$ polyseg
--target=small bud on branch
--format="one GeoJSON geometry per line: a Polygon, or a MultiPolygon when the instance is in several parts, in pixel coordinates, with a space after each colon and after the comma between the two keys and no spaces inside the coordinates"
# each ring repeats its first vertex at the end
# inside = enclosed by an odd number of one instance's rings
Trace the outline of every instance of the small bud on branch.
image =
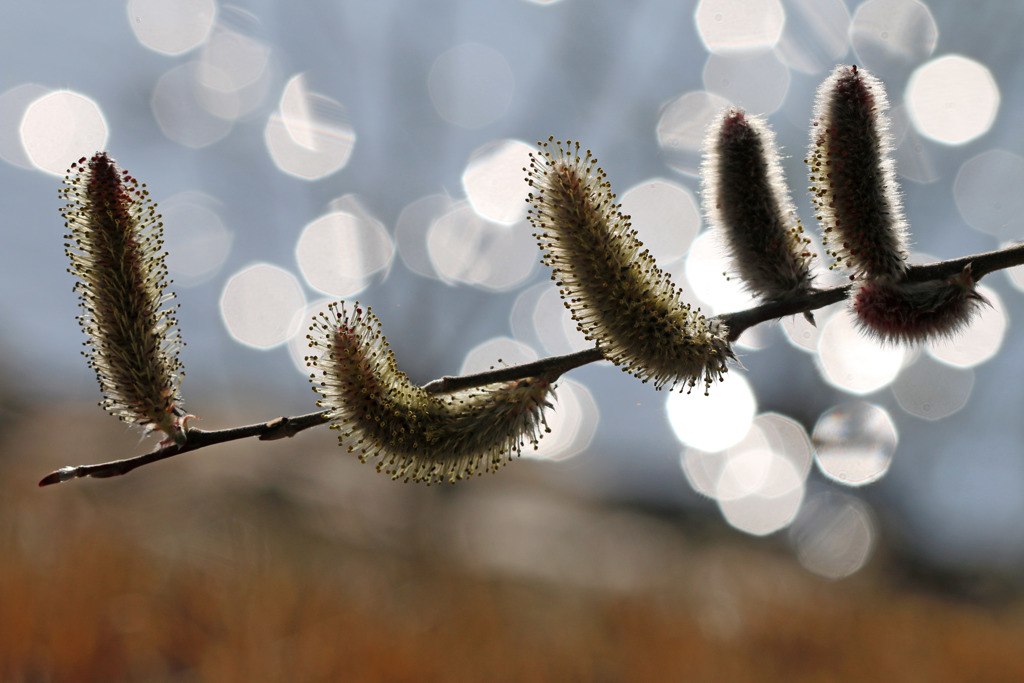
{"type": "Polygon", "coordinates": [[[86,354],[90,366],[95,370],[104,398],[101,404],[106,410],[127,423],[164,432],[170,441],[180,444],[185,441],[184,423],[187,417],[179,406],[179,387],[182,367],[177,355],[182,344],[176,326],[175,307],[165,306],[174,296],[164,291],[168,284],[162,248],[162,223],[144,185],[119,168],[103,151],[71,165],[60,195],[69,202],[62,210],[69,232],[65,249],[71,263],[69,271],[80,279],[75,285],[84,313],[78,318],[91,348],[86,354]]]}
{"type": "Polygon", "coordinates": [[[399,370],[375,316],[368,308],[346,307],[343,302],[330,304],[327,312],[315,317],[308,339],[316,355],[307,356],[307,364],[318,370],[310,377],[314,390],[323,396],[317,404],[326,409],[332,428],[340,431],[339,443],[358,453],[361,461],[380,456],[376,469],[404,481],[451,482],[498,468],[529,441],[536,447],[542,431],[549,431],[542,415],[553,387],[546,377],[535,377],[499,383],[442,396],[432,395],[414,384],[399,370]]]}
{"type": "Polygon", "coordinates": [[[554,270],[552,275],[580,331],[604,353],[605,357],[645,382],[652,381],[657,389],[683,384],[691,388],[700,380],[707,388],[727,371],[726,362],[733,357],[724,324],[706,318],[681,300],[681,292],[658,267],[619,208],[605,175],[589,152],[581,160],[578,144],[555,142],[550,137],[538,154],[532,154],[526,178],[533,190],[527,200],[534,205],[527,216],[536,230],[535,236],[544,254],[543,262],[554,270]]]}

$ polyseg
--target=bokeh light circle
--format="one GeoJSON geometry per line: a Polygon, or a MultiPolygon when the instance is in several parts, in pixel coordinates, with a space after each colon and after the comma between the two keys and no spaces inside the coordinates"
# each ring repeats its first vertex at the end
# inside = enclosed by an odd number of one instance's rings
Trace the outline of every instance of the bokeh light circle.
{"type": "Polygon", "coordinates": [[[514,75],[504,55],[493,48],[477,43],[465,43],[452,48],[440,55],[431,67],[427,83],[430,97],[439,116],[447,122],[468,129],[479,129],[495,121],[505,113],[511,101],[515,85],[514,75]]]}
{"type": "Polygon", "coordinates": [[[994,122],[1000,101],[1000,92],[994,78],[988,68],[976,61],[960,55],[949,55],[924,64],[913,73],[907,86],[905,97],[908,112],[915,128],[923,135],[939,142],[953,145],[966,143],[988,132],[994,122]]]}
{"type": "Polygon", "coordinates": [[[191,148],[203,148],[224,138],[233,128],[233,120],[211,114],[197,97],[197,85],[194,78],[196,68],[194,62],[178,66],[164,73],[156,82],[150,102],[151,110],[162,132],[168,139],[191,148]]]}
{"type": "Polygon", "coordinates": [[[219,213],[223,208],[216,199],[200,192],[187,191],[161,201],[160,206],[164,224],[165,247],[167,251],[167,266],[177,286],[194,286],[206,281],[217,273],[223,265],[230,251],[234,237],[224,224],[219,213]]]}
{"type": "Polygon", "coordinates": [[[280,170],[303,179],[316,180],[336,172],[347,164],[356,140],[355,131],[348,122],[344,108],[334,100],[307,90],[303,73],[289,80],[282,94],[279,110],[269,117],[264,134],[265,143],[274,162],[280,170]]]}
{"type": "Polygon", "coordinates": [[[830,68],[849,50],[848,36],[850,16],[843,0],[788,0],[785,7],[786,13],[783,33],[774,51],[781,61],[792,69],[809,74],[818,73],[830,68]]]}
{"type": "Polygon", "coordinates": [[[933,53],[938,37],[938,30],[935,20],[927,6],[917,0],[869,0],[858,5],[850,26],[850,40],[857,56],[857,63],[880,74],[889,69],[895,69],[927,59],[933,53]]]}
{"type": "Polygon", "coordinates": [[[932,421],[942,419],[956,413],[966,405],[970,397],[974,384],[974,374],[972,370],[955,367],[932,359],[926,355],[922,355],[911,365],[903,369],[892,387],[893,394],[904,411],[919,418],[932,421]]]}
{"type": "Polygon", "coordinates": [[[748,380],[740,373],[727,373],[725,380],[710,387],[709,395],[705,397],[700,381],[690,393],[677,390],[670,393],[665,403],[668,419],[676,438],[684,444],[708,452],[716,452],[727,448],[742,440],[749,430],[756,411],[756,398],[748,380]]]}
{"type": "Polygon", "coordinates": [[[529,227],[523,222],[508,226],[487,221],[474,212],[468,201],[455,203],[450,211],[439,217],[431,225],[426,239],[428,253],[434,269],[443,280],[452,284],[459,283],[477,286],[494,291],[505,291],[515,288],[527,280],[536,265],[536,245],[529,227]]]}
{"type": "Polygon", "coordinates": [[[630,217],[633,228],[637,230],[640,239],[659,265],[663,266],[686,255],[701,226],[701,217],[696,199],[689,190],[668,180],[656,178],[637,185],[626,191],[621,197],[622,212],[630,217]]]}
{"type": "Polygon", "coordinates": [[[981,305],[970,326],[952,337],[933,341],[926,346],[927,351],[932,357],[949,364],[960,367],[974,367],[983,363],[990,359],[999,351],[1005,338],[1009,322],[1005,306],[997,293],[984,285],[978,285],[977,290],[990,305],[981,305]]]}
{"type": "Polygon", "coordinates": [[[785,12],[779,0],[700,0],[694,15],[698,34],[710,52],[748,51],[767,50],[772,48],[780,38],[785,20],[785,12]]]}
{"type": "Polygon", "coordinates": [[[106,122],[97,104],[86,96],[70,91],[63,90],[47,94],[31,103],[25,111],[19,131],[22,144],[29,158],[36,167],[55,175],[64,175],[72,162],[84,156],[89,156],[106,147],[108,131],[106,122]]]}
{"type": "Polygon", "coordinates": [[[20,129],[25,112],[32,103],[51,92],[48,88],[32,83],[25,83],[14,87],[0,94],[0,158],[15,166],[32,170],[35,166],[27,155],[22,144],[20,129]]]}
{"type": "Polygon", "coordinates": [[[222,320],[231,336],[239,342],[255,348],[268,349],[286,342],[300,330],[306,305],[304,294],[296,277],[286,270],[267,264],[255,264],[240,271],[228,280],[221,295],[219,306],[222,320]]]}
{"type": "Polygon", "coordinates": [[[1002,149],[993,149],[978,154],[961,165],[953,185],[953,193],[958,211],[965,221],[975,229],[1003,240],[1024,239],[1024,186],[1024,157],[1002,149]]]}
{"type": "Polygon", "coordinates": [[[383,225],[376,221],[368,220],[346,212],[333,212],[315,220],[303,228],[297,243],[295,254],[300,269],[307,283],[313,288],[336,297],[348,297],[356,295],[367,286],[373,274],[388,267],[393,257],[394,248],[383,225]]]}
{"type": "Polygon", "coordinates": [[[806,484],[791,462],[768,451],[752,451],[729,461],[734,466],[742,460],[748,460],[742,466],[752,464],[755,469],[763,470],[763,479],[756,488],[745,495],[718,499],[718,504],[726,520],[734,527],[749,534],[762,536],[778,531],[791,523],[800,509],[806,484]]]}
{"type": "Polygon", "coordinates": [[[692,290],[713,314],[743,310],[757,304],[755,298],[745,289],[742,279],[733,275],[733,266],[721,231],[712,229],[700,233],[695,239],[685,260],[685,270],[686,278],[692,290]]]}
{"type": "Polygon", "coordinates": [[[895,425],[889,414],[879,406],[861,400],[840,405],[820,415],[812,434],[819,470],[829,479],[848,486],[862,486],[878,480],[888,471],[898,440],[895,425]]]}
{"type": "Polygon", "coordinates": [[[667,165],[681,173],[696,176],[702,163],[704,145],[708,128],[719,112],[730,104],[725,98],[706,91],[697,91],[683,94],[667,103],[663,107],[656,128],[656,135],[667,165]]]}
{"type": "Polygon", "coordinates": [[[474,211],[487,220],[509,226],[526,218],[527,204],[524,200],[530,190],[523,169],[529,165],[529,159],[533,148],[521,140],[496,140],[473,151],[462,177],[462,183],[468,200],[474,211]]]}
{"type": "Polygon", "coordinates": [[[842,309],[825,321],[818,342],[819,368],[824,379],[831,385],[850,393],[862,395],[870,393],[889,385],[897,376],[903,364],[906,352],[903,346],[884,345],[859,330],[854,315],[847,309],[842,309]]]}
{"type": "Polygon", "coordinates": [[[730,101],[734,105],[756,114],[769,114],[775,112],[784,102],[790,83],[790,71],[771,51],[753,54],[745,53],[713,54],[708,57],[703,73],[703,81],[707,90],[730,101]]]}
{"type": "Polygon", "coordinates": [[[213,26],[217,12],[216,0],[177,0],[173,3],[162,0],[129,0],[127,7],[130,26],[141,44],[150,49],[168,55],[177,55],[196,48],[206,40],[213,26]]]}
{"type": "Polygon", "coordinates": [[[451,198],[444,194],[437,193],[424,196],[413,201],[402,209],[395,224],[394,237],[399,256],[408,269],[424,277],[437,279],[438,275],[430,259],[427,247],[427,241],[431,227],[437,219],[446,214],[454,208],[456,203],[451,198]]]}
{"type": "Polygon", "coordinates": [[[789,530],[790,540],[794,547],[798,561],[809,571],[829,579],[839,579],[847,577],[859,571],[870,558],[876,542],[877,531],[873,516],[868,505],[856,497],[838,491],[826,490],[807,496],[800,513],[789,530]]]}

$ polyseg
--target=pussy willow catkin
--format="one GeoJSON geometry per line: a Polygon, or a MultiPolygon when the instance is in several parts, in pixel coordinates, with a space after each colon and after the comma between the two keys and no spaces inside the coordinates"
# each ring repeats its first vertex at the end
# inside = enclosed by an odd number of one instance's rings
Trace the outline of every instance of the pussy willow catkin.
{"type": "Polygon", "coordinates": [[[859,282],[853,293],[853,309],[861,329],[885,342],[896,343],[919,343],[933,339],[953,336],[967,327],[976,313],[980,304],[987,302],[977,291],[969,265],[961,273],[949,279],[920,282],[894,282],[887,278],[859,282]]]}
{"type": "Polygon", "coordinates": [[[328,410],[332,428],[340,431],[339,442],[363,461],[378,457],[377,469],[396,479],[427,482],[452,482],[485,472],[494,472],[529,443],[536,447],[542,433],[548,430],[543,413],[553,389],[547,378],[531,378],[497,384],[444,396],[432,395],[414,384],[400,371],[381,331],[380,323],[368,308],[337,302],[315,318],[308,337],[313,354],[306,361],[315,371],[311,376],[312,388],[321,395],[318,405],[328,410]]]}
{"type": "Polygon", "coordinates": [[[730,253],[732,265],[749,291],[771,302],[808,292],[812,286],[810,239],[806,237],[785,183],[773,135],[764,121],[734,107],[723,111],[711,126],[705,145],[705,157],[702,167],[702,198],[709,223],[722,233],[730,253]]]}
{"type": "Polygon", "coordinates": [[[551,140],[540,144],[540,152],[532,155],[526,178],[532,189],[528,199],[532,206],[528,216],[543,254],[543,262],[551,267],[564,301],[582,333],[597,344],[605,357],[645,382],[650,381],[658,388],[705,383],[705,390],[727,370],[727,361],[733,357],[724,325],[704,317],[681,300],[681,292],[657,266],[616,203],[605,175],[589,152],[580,158],[579,144],[551,140]]]}
{"type": "Polygon", "coordinates": [[[889,107],[883,84],[878,79],[856,66],[838,66],[818,88],[808,161],[812,193],[817,216],[822,226],[827,250],[836,260],[836,264],[851,270],[851,278],[899,278],[905,273],[907,256],[906,228],[891,151],[891,134],[885,112],[889,107]]]}
{"type": "Polygon", "coordinates": [[[69,232],[65,249],[71,263],[70,272],[79,278],[75,286],[83,312],[78,319],[88,338],[89,351],[84,352],[96,373],[104,398],[100,405],[127,423],[164,432],[170,439],[181,444],[185,439],[183,411],[179,410],[179,386],[182,375],[178,352],[183,345],[176,326],[175,307],[167,305],[174,295],[166,291],[167,279],[160,217],[143,184],[118,167],[106,153],[101,152],[72,164],[60,193],[68,203],[61,209],[69,232]]]}

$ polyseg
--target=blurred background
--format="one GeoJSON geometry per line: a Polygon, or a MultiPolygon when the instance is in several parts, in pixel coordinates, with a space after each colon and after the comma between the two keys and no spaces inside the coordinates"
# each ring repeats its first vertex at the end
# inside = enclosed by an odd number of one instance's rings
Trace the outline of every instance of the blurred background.
{"type": "MultiPolygon", "coordinates": [[[[729,103],[764,116],[774,129],[795,203],[811,236],[817,238],[803,161],[815,90],[836,63],[856,63],[884,80],[915,262],[993,250],[1024,237],[1024,144],[1014,123],[1024,110],[1023,3],[791,0],[479,2],[176,2],[56,2],[3,4],[0,14],[0,174],[6,210],[0,259],[0,676],[5,680],[145,679],[150,680],[649,680],[685,674],[693,680],[845,680],[888,674],[907,680],[1022,680],[1024,558],[1023,337],[1011,328],[1024,311],[1024,272],[996,272],[981,283],[990,305],[958,339],[917,349],[881,347],[859,336],[842,306],[752,329],[739,342],[740,362],[709,395],[658,392],[605,363],[563,377],[542,448],[491,476],[453,487],[397,485],[337,447],[334,433],[322,428],[274,443],[237,442],[146,467],[118,480],[83,480],[39,491],[36,482],[56,467],[128,457],[153,447],[96,408],[97,385],[83,358],[56,190],[70,161],[103,148],[148,186],[161,211],[182,332],[185,406],[210,430],[316,410],[304,360],[307,320],[333,299],[371,304],[403,369],[416,382],[585,348],[543,266],[526,220],[524,167],[537,139],[576,139],[596,154],[646,246],[702,310],[722,313],[751,306],[702,220],[699,169],[706,126],[729,103]]],[[[819,284],[839,283],[820,260],[819,284]]]]}

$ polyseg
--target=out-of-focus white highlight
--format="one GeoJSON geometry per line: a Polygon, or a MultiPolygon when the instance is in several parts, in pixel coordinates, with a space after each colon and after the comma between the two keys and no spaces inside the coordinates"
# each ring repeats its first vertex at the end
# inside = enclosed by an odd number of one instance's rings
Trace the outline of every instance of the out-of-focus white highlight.
{"type": "Polygon", "coordinates": [[[176,67],[166,72],[157,80],[150,102],[151,110],[163,134],[174,142],[196,149],[208,146],[225,137],[233,129],[233,119],[218,116],[208,110],[198,96],[199,86],[195,83],[196,63],[188,63],[176,67]]]}
{"type": "Polygon", "coordinates": [[[933,421],[945,418],[961,410],[970,398],[974,382],[974,370],[954,367],[935,360],[923,354],[911,365],[903,369],[899,376],[892,386],[893,393],[903,410],[910,414],[920,418],[933,421]]]}
{"type": "Polygon", "coordinates": [[[989,69],[976,61],[960,55],[949,55],[929,62],[918,68],[910,78],[905,95],[909,115],[916,129],[923,135],[940,142],[953,145],[967,142],[987,133],[994,121],[1000,102],[999,89],[989,69]]]}
{"type": "Polygon", "coordinates": [[[233,93],[256,83],[263,78],[269,67],[271,49],[269,45],[248,35],[249,30],[258,25],[258,20],[254,15],[232,6],[230,15],[218,22],[203,47],[197,67],[197,82],[207,88],[225,93],[233,93]],[[242,29],[237,31],[232,26],[242,29]]]}
{"type": "Polygon", "coordinates": [[[427,82],[429,94],[437,112],[445,121],[464,128],[473,129],[481,128],[495,121],[504,114],[512,98],[515,82],[513,73],[505,57],[495,49],[478,43],[465,43],[452,48],[440,55],[431,67],[427,82]]]}
{"type": "Polygon", "coordinates": [[[708,397],[704,395],[703,384],[699,381],[691,392],[677,390],[670,393],[665,403],[668,419],[675,435],[683,444],[708,452],[717,452],[736,444],[747,434],[756,412],[756,399],[747,379],[739,373],[728,373],[724,381],[715,384],[710,388],[708,397]]]}
{"type": "Polygon", "coordinates": [[[535,361],[539,357],[536,351],[523,343],[507,337],[499,337],[485,341],[471,349],[467,354],[459,371],[459,375],[468,375],[508,366],[518,365],[535,361]]]}
{"type": "Polygon", "coordinates": [[[266,145],[275,163],[281,170],[298,177],[310,180],[320,179],[343,168],[349,160],[357,136],[347,121],[344,108],[334,100],[307,90],[303,73],[289,80],[282,94],[279,110],[269,117],[264,134],[266,145]]]}
{"type": "Polygon", "coordinates": [[[176,284],[182,286],[194,286],[206,281],[218,272],[230,252],[233,236],[221,219],[219,212],[223,207],[216,199],[199,192],[189,191],[178,194],[160,202],[160,207],[163,217],[168,269],[176,284]]]}
{"type": "Polygon", "coordinates": [[[701,226],[701,217],[696,200],[689,190],[668,180],[658,178],[643,182],[627,190],[621,197],[622,212],[631,217],[630,222],[641,240],[660,266],[680,258],[687,253],[701,226]]]}
{"type": "Polygon", "coordinates": [[[663,105],[656,129],[656,135],[667,165],[675,170],[685,174],[696,176],[701,164],[708,127],[722,109],[730,105],[729,101],[722,97],[706,91],[697,91],[684,94],[663,105]]]}
{"type": "Polygon", "coordinates": [[[1017,154],[1001,149],[992,149],[979,154],[962,164],[957,174],[953,187],[953,193],[959,213],[971,227],[1003,240],[1024,239],[1024,191],[1024,158],[1017,154]]]}
{"type": "Polygon", "coordinates": [[[812,455],[809,438],[801,426],[785,416],[769,413],[757,417],[739,442],[721,451],[712,453],[692,447],[685,449],[682,456],[684,475],[695,490],[715,499],[727,520],[737,528],[750,534],[763,535],[774,532],[790,523],[799,510],[804,490],[804,483],[811,464],[812,455]]]}
{"type": "Polygon", "coordinates": [[[15,166],[27,169],[36,168],[26,153],[20,134],[20,129],[25,112],[33,102],[50,93],[49,89],[33,83],[26,83],[14,87],[0,94],[0,158],[15,166]]]}
{"type": "Polygon", "coordinates": [[[850,41],[857,54],[857,63],[882,75],[887,68],[897,68],[921,62],[933,53],[938,37],[938,30],[935,20],[927,6],[917,0],[869,0],[858,6],[850,26],[850,41]]]}
{"type": "Polygon", "coordinates": [[[256,264],[241,271],[229,279],[221,295],[220,304],[221,317],[231,336],[241,343],[257,348],[268,349],[285,342],[300,330],[306,303],[301,287],[295,276],[283,269],[267,264],[256,264]]]}
{"type": "Polygon", "coordinates": [[[1005,337],[1008,325],[1008,315],[1001,299],[995,291],[980,284],[977,290],[991,305],[980,305],[978,313],[969,327],[951,338],[937,340],[928,344],[927,351],[932,357],[955,366],[964,367],[974,367],[990,359],[999,351],[1005,337]]]}
{"type": "Polygon", "coordinates": [[[855,401],[838,406],[821,414],[813,430],[812,439],[815,447],[817,464],[821,472],[829,479],[848,486],[861,486],[877,481],[888,471],[898,440],[895,426],[889,414],[881,407],[862,401],[855,401]]]}
{"type": "MultiPolygon", "coordinates": [[[[818,342],[819,368],[826,381],[836,387],[850,393],[861,395],[870,393],[889,385],[897,376],[902,366],[906,352],[902,346],[882,344],[867,336],[857,328],[854,315],[846,308],[833,315],[825,322],[818,342]]],[[[817,324],[822,325],[823,321],[819,320],[817,324]]]]}
{"type": "Polygon", "coordinates": [[[856,497],[835,491],[821,491],[810,496],[805,500],[800,513],[790,528],[789,535],[799,562],[808,570],[829,579],[839,579],[847,577],[859,571],[871,556],[876,540],[876,531],[874,519],[869,506],[856,497]]]}
{"type": "Polygon", "coordinates": [[[303,376],[308,378],[311,373],[311,367],[307,365],[306,357],[314,351],[309,347],[308,329],[312,323],[313,318],[318,317],[320,313],[326,312],[330,303],[334,302],[335,298],[325,297],[309,303],[305,307],[297,316],[298,324],[298,333],[288,337],[286,348],[296,368],[303,376]]]}
{"type": "Polygon", "coordinates": [[[254,15],[233,5],[221,7],[220,15],[209,36],[198,53],[197,59],[190,64],[193,87],[193,95],[202,108],[214,116],[233,122],[260,107],[266,99],[271,82],[271,49],[269,44],[254,37],[260,20],[254,15]]]}
{"type": "Polygon", "coordinates": [[[709,51],[714,52],[768,50],[776,44],[781,35],[785,19],[785,12],[779,0],[701,0],[695,11],[695,19],[698,33],[709,51]]]}
{"type": "Polygon", "coordinates": [[[523,456],[552,460],[563,460],[574,456],[585,451],[593,441],[600,418],[597,403],[589,389],[580,383],[562,378],[557,381],[551,408],[545,411],[546,420],[551,431],[542,438],[537,449],[523,452],[523,456]]]}
{"type": "Polygon", "coordinates": [[[787,0],[783,33],[774,51],[781,61],[791,68],[809,74],[818,73],[833,66],[849,49],[847,36],[850,23],[850,15],[843,0],[787,0]]]}
{"type": "Polygon", "coordinates": [[[756,305],[756,299],[745,290],[741,278],[729,275],[733,270],[721,231],[715,230],[706,230],[696,237],[686,258],[686,277],[693,291],[712,313],[720,313],[743,310],[756,305]]]}
{"type": "Polygon", "coordinates": [[[473,152],[462,176],[462,183],[468,200],[474,211],[487,220],[504,225],[511,225],[524,219],[527,211],[526,197],[530,189],[523,169],[529,165],[529,156],[533,148],[520,140],[497,140],[478,148],[473,152]]]}
{"type": "Polygon", "coordinates": [[[127,7],[129,22],[132,29],[140,43],[149,49],[169,55],[177,55],[193,49],[201,44],[207,39],[216,18],[217,8],[215,0],[177,0],[171,3],[164,0],[129,0],[127,7]]]}
{"type": "Polygon", "coordinates": [[[106,147],[108,129],[104,118],[97,104],[91,99],[75,92],[63,90],[49,93],[32,102],[25,111],[19,131],[22,144],[29,158],[36,167],[52,174],[61,176],[65,174],[71,163],[84,156],[89,156],[106,147]]]}
{"type": "Polygon", "coordinates": [[[380,222],[344,212],[332,212],[313,221],[303,229],[296,246],[296,258],[301,271],[308,284],[317,290],[336,297],[349,297],[359,293],[367,286],[372,275],[390,265],[394,252],[394,248],[385,228],[380,222]]]}
{"type": "Polygon", "coordinates": [[[789,69],[781,63],[772,51],[753,53],[711,54],[707,61],[703,73],[703,81],[707,90],[728,100],[735,105],[759,114],[770,114],[781,106],[789,89],[790,79],[789,69]]]}
{"type": "MultiPolygon", "coordinates": [[[[804,492],[804,480],[800,477],[791,463],[769,451],[760,451],[745,455],[755,468],[764,470],[763,479],[757,489],[742,496],[731,498],[719,498],[718,504],[726,520],[737,529],[753,535],[767,535],[783,528],[790,524],[799,511],[804,492]]],[[[750,466],[750,462],[744,462],[742,466],[750,466]]],[[[737,458],[729,463],[738,463],[737,458]]]]}
{"type": "Polygon", "coordinates": [[[809,436],[801,425],[790,418],[776,413],[766,413],[756,417],[745,436],[736,444],[717,452],[708,452],[690,446],[683,451],[681,462],[685,476],[695,491],[714,499],[732,499],[762,490],[771,466],[771,457],[778,457],[788,461],[801,480],[805,479],[811,467],[814,455],[809,436]]]}
{"type": "Polygon", "coordinates": [[[517,299],[512,312],[512,324],[517,336],[536,338],[547,355],[561,355],[593,347],[593,343],[587,341],[582,333],[578,330],[559,294],[558,288],[549,282],[542,282],[522,293],[517,299]]]}
{"type": "Polygon", "coordinates": [[[430,227],[427,237],[427,250],[435,270],[442,279],[451,284],[460,283],[477,286],[496,291],[505,291],[517,287],[528,278],[536,263],[536,245],[528,225],[524,221],[510,226],[493,223],[479,216],[466,201],[455,203],[452,209],[435,220],[430,227]]]}
{"type": "Polygon", "coordinates": [[[431,194],[414,200],[401,211],[395,224],[394,237],[398,253],[406,267],[419,275],[434,279],[438,278],[427,250],[427,241],[431,226],[438,218],[447,213],[454,207],[455,202],[443,194],[431,194]]]}

